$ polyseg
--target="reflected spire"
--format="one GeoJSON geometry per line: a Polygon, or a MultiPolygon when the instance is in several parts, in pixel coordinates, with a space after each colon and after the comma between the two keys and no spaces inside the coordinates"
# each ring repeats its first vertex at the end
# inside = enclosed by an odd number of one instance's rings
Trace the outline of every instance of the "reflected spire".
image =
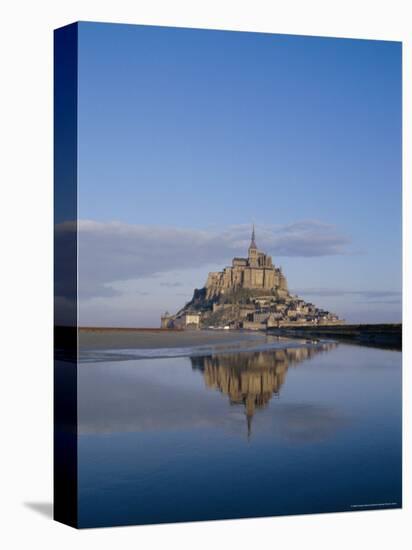
{"type": "Polygon", "coordinates": [[[249,442],[251,438],[252,427],[252,424],[253,414],[248,414],[247,412],[246,416],[247,420],[247,438],[249,442]]]}

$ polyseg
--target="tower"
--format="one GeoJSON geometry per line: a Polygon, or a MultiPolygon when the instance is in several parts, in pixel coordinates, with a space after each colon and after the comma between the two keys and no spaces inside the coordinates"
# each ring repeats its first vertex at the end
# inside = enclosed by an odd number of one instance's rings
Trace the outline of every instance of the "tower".
{"type": "Polygon", "coordinates": [[[251,238],[251,242],[249,246],[248,253],[249,266],[253,267],[257,267],[258,263],[258,251],[255,239],[255,227],[253,223],[253,225],[251,238]]]}

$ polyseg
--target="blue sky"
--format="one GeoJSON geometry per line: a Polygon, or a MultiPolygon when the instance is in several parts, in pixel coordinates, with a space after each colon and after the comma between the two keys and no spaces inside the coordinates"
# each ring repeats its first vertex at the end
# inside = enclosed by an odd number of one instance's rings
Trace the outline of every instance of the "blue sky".
{"type": "Polygon", "coordinates": [[[115,324],[156,326],[162,310],[173,310],[189,299],[193,288],[203,286],[209,269],[220,269],[246,246],[251,222],[256,222],[258,246],[273,255],[276,265],[282,265],[292,291],[353,321],[401,321],[401,44],[396,42],[338,39],[107,24],[80,23],[79,32],[79,218],[85,222],[80,233],[80,273],[86,288],[80,309],[82,324],[115,324]],[[100,251],[93,269],[91,249],[100,251]],[[162,261],[152,252],[158,248],[162,261]],[[174,264],[180,253],[182,263],[174,264]]]}

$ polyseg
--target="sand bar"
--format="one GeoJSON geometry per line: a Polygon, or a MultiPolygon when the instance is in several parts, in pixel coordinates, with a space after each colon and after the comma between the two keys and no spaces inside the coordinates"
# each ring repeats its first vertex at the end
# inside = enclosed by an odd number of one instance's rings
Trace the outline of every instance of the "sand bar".
{"type": "Polygon", "coordinates": [[[207,345],[229,344],[241,341],[247,341],[259,343],[264,343],[268,340],[264,332],[203,330],[183,331],[124,329],[79,328],[79,341],[80,349],[84,350],[91,349],[95,350],[102,349],[133,349],[176,348],[207,345]]]}

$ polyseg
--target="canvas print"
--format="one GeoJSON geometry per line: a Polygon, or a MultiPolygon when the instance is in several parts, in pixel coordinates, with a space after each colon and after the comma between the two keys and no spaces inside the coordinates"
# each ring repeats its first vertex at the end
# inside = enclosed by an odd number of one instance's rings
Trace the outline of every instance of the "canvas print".
{"type": "Polygon", "coordinates": [[[55,30],[55,390],[55,519],[79,528],[401,508],[402,501],[401,131],[401,76],[402,48],[399,42],[80,22],[55,30]]]}

